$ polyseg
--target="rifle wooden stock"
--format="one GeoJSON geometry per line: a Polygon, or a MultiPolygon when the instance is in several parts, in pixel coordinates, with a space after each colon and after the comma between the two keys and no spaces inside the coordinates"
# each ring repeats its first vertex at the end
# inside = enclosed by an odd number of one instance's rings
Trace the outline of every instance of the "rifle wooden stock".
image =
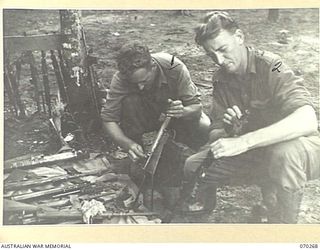
{"type": "Polygon", "coordinates": [[[149,156],[143,168],[145,171],[153,175],[154,174],[159,160],[162,152],[163,147],[166,142],[168,138],[168,135],[164,133],[171,119],[171,117],[166,117],[161,126],[159,130],[149,153],[148,154],[149,156]]]}
{"type": "Polygon", "coordinates": [[[89,156],[86,154],[80,151],[74,151],[72,152],[65,152],[57,154],[45,156],[43,155],[36,156],[29,159],[12,163],[12,160],[9,161],[4,163],[4,173],[9,172],[16,169],[26,169],[33,168],[45,165],[46,164],[51,164],[63,161],[71,160],[76,159],[83,159],[89,156]]]}
{"type": "Polygon", "coordinates": [[[33,205],[19,202],[11,200],[3,199],[4,203],[3,202],[4,208],[4,212],[18,212],[22,211],[29,212],[35,212],[41,209],[40,207],[33,205]]]}
{"type": "Polygon", "coordinates": [[[51,107],[50,92],[49,82],[47,66],[46,61],[46,53],[45,51],[41,51],[41,67],[42,71],[43,83],[45,95],[45,100],[48,110],[50,118],[52,113],[51,111],[51,107]]]}
{"type": "Polygon", "coordinates": [[[134,202],[133,201],[133,205],[134,207],[137,203],[138,199],[145,182],[146,178],[146,174],[149,173],[151,176],[152,193],[151,194],[151,210],[153,210],[153,190],[154,176],[161,154],[164,146],[169,136],[169,134],[164,132],[169,124],[171,117],[165,117],[165,119],[162,124],[158,132],[155,140],[148,155],[147,161],[143,167],[143,169],[145,173],[141,182],[138,193],[134,202]]]}
{"type": "Polygon", "coordinates": [[[79,174],[73,175],[65,175],[48,178],[44,178],[39,180],[30,180],[26,181],[14,182],[5,183],[4,188],[5,191],[16,190],[32,187],[37,186],[54,183],[67,181],[87,176],[94,175],[100,175],[106,172],[107,170],[108,169],[104,170],[101,170],[88,173],[79,174]]]}
{"type": "Polygon", "coordinates": [[[47,196],[51,196],[52,198],[56,198],[64,196],[71,194],[80,193],[87,193],[100,192],[106,189],[106,188],[110,189],[110,185],[106,184],[97,185],[89,183],[84,183],[86,184],[78,184],[70,185],[66,187],[60,187],[46,190],[24,194],[12,196],[10,197],[12,200],[19,201],[34,199],[36,199],[47,196]]]}
{"type": "Polygon", "coordinates": [[[29,212],[33,213],[39,211],[45,212],[49,211],[51,212],[57,209],[55,209],[45,205],[35,205],[24,203],[6,199],[3,199],[3,204],[4,212],[21,212],[26,213],[24,212],[29,212]]]}

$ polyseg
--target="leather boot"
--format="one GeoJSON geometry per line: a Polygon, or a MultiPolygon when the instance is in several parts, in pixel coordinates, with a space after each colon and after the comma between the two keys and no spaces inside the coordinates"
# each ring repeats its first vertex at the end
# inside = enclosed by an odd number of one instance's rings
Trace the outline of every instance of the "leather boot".
{"type": "Polygon", "coordinates": [[[303,195],[303,191],[302,189],[296,190],[291,190],[280,188],[278,190],[278,201],[280,212],[280,219],[281,223],[290,224],[296,224],[298,221],[298,217],[300,209],[300,205],[302,200],[303,195]]]}
{"type": "Polygon", "coordinates": [[[278,189],[276,185],[271,183],[268,184],[263,186],[261,189],[263,201],[263,205],[262,206],[266,208],[265,213],[267,217],[267,222],[269,223],[276,224],[281,223],[280,214],[280,210],[277,197],[278,189]]]}
{"type": "Polygon", "coordinates": [[[207,214],[212,212],[216,205],[216,187],[212,185],[206,185],[196,182],[192,191],[188,198],[185,201],[183,205],[182,212],[187,215],[203,214],[207,214]]]}

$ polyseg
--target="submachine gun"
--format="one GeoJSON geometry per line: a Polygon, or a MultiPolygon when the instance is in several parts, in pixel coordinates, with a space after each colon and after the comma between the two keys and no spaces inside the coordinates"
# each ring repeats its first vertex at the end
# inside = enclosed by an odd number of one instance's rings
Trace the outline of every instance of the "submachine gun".
{"type": "Polygon", "coordinates": [[[142,169],[144,173],[143,178],[139,186],[139,190],[135,200],[132,206],[136,206],[138,200],[147,178],[147,176],[150,177],[151,183],[151,202],[150,206],[152,212],[153,208],[153,204],[154,186],[154,178],[158,163],[162,153],[164,145],[165,145],[169,137],[169,133],[167,132],[167,128],[170,122],[171,118],[172,117],[165,117],[165,118],[159,130],[150,150],[147,155],[147,159],[145,163],[142,168],[142,169]]]}

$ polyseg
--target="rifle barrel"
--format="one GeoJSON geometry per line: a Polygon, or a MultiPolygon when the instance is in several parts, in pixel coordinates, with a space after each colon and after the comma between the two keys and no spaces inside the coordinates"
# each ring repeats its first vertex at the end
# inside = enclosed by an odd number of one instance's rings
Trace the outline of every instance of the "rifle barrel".
{"type": "Polygon", "coordinates": [[[152,146],[151,153],[152,154],[159,143],[160,140],[165,130],[169,124],[169,123],[171,119],[171,117],[166,117],[160,128],[156,138],[152,146]]]}
{"type": "Polygon", "coordinates": [[[166,117],[161,126],[157,134],[156,139],[155,139],[150,151],[149,154],[148,158],[143,168],[144,170],[148,166],[151,159],[152,158],[155,151],[158,146],[163,135],[165,130],[167,127],[171,119],[171,117],[166,117]]]}
{"type": "Polygon", "coordinates": [[[77,152],[65,152],[53,155],[51,155],[45,156],[41,155],[37,157],[32,157],[29,159],[17,162],[11,163],[13,164],[9,163],[9,164],[5,162],[4,167],[4,171],[5,173],[11,171],[15,169],[21,169],[32,168],[44,165],[45,164],[49,164],[56,163],[61,161],[65,161],[75,159],[82,158],[86,157],[86,154],[85,154],[80,151],[75,151],[77,152]]]}
{"type": "Polygon", "coordinates": [[[56,198],[76,193],[86,193],[101,192],[107,188],[111,188],[109,184],[98,185],[90,183],[85,183],[83,184],[78,184],[70,185],[66,187],[62,187],[54,188],[42,191],[35,192],[7,197],[10,198],[16,201],[20,201],[34,199],[38,199],[47,196],[55,197],[56,198]]]}
{"type": "Polygon", "coordinates": [[[87,173],[78,174],[74,175],[63,175],[49,178],[45,178],[38,180],[30,180],[18,182],[13,182],[5,183],[4,187],[5,191],[16,190],[22,189],[24,188],[37,186],[46,184],[53,183],[61,182],[75,179],[87,176],[94,175],[99,175],[107,171],[108,170],[104,170],[97,172],[98,171],[87,173]]]}
{"type": "MultiPolygon", "coordinates": [[[[70,212],[71,211],[66,212],[60,211],[47,211],[45,212],[39,212],[37,213],[37,217],[43,219],[48,219],[52,218],[59,219],[79,219],[83,217],[83,215],[80,211],[76,211],[70,212]]],[[[104,213],[94,216],[94,219],[102,219],[111,217],[116,216],[116,217],[123,216],[157,216],[158,214],[154,212],[117,212],[119,213],[113,212],[104,212],[104,213]]]]}

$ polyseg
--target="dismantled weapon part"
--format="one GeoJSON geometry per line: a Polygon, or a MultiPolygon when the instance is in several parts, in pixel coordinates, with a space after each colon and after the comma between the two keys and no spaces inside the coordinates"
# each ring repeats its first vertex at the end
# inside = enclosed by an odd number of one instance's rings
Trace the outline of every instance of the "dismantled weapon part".
{"type": "MultiPolygon", "coordinates": [[[[60,219],[82,219],[83,214],[79,211],[69,211],[65,212],[61,211],[47,211],[45,212],[37,212],[37,217],[43,219],[49,219],[53,218],[60,219]]],[[[115,216],[157,216],[158,214],[154,212],[108,212],[104,212],[100,214],[99,214],[94,217],[94,219],[101,220],[105,218],[109,218],[115,216]]]]}
{"type": "Polygon", "coordinates": [[[238,136],[243,134],[246,132],[247,128],[246,128],[249,121],[248,120],[250,114],[248,110],[246,110],[244,114],[240,117],[240,119],[237,118],[233,119],[232,125],[230,125],[226,123],[224,123],[224,128],[227,133],[231,136],[238,136]]]}
{"type": "Polygon", "coordinates": [[[151,184],[152,188],[151,197],[151,210],[153,210],[153,193],[154,175],[157,168],[158,164],[163,148],[169,137],[169,133],[166,133],[166,129],[169,124],[171,117],[166,117],[161,126],[158,132],[155,140],[148,155],[147,161],[146,162],[143,167],[143,169],[145,173],[141,182],[138,193],[135,200],[131,203],[132,206],[136,206],[142,189],[145,183],[147,173],[151,175],[151,184]]]}
{"type": "Polygon", "coordinates": [[[90,193],[101,192],[111,187],[109,186],[111,185],[105,184],[96,185],[89,183],[85,183],[83,184],[78,184],[70,185],[66,187],[60,187],[46,190],[24,194],[19,195],[15,195],[10,197],[12,200],[19,201],[34,199],[36,199],[50,195],[53,198],[57,198],[73,194],[80,193],[90,193]]]}
{"type": "Polygon", "coordinates": [[[105,170],[101,170],[97,172],[97,171],[73,175],[65,175],[48,178],[46,178],[38,180],[30,180],[17,182],[13,182],[5,183],[4,188],[5,191],[15,190],[42,185],[52,183],[62,182],[87,176],[94,175],[100,175],[108,171],[107,170],[106,168],[105,170]]]}
{"type": "Polygon", "coordinates": [[[71,160],[76,159],[83,159],[88,157],[88,154],[83,152],[79,150],[80,151],[74,151],[70,152],[70,151],[52,155],[45,156],[43,155],[39,155],[25,160],[12,163],[11,159],[9,164],[5,162],[4,165],[4,173],[9,172],[15,169],[25,169],[37,167],[41,166],[45,164],[51,164],[63,161],[71,160]]]}

